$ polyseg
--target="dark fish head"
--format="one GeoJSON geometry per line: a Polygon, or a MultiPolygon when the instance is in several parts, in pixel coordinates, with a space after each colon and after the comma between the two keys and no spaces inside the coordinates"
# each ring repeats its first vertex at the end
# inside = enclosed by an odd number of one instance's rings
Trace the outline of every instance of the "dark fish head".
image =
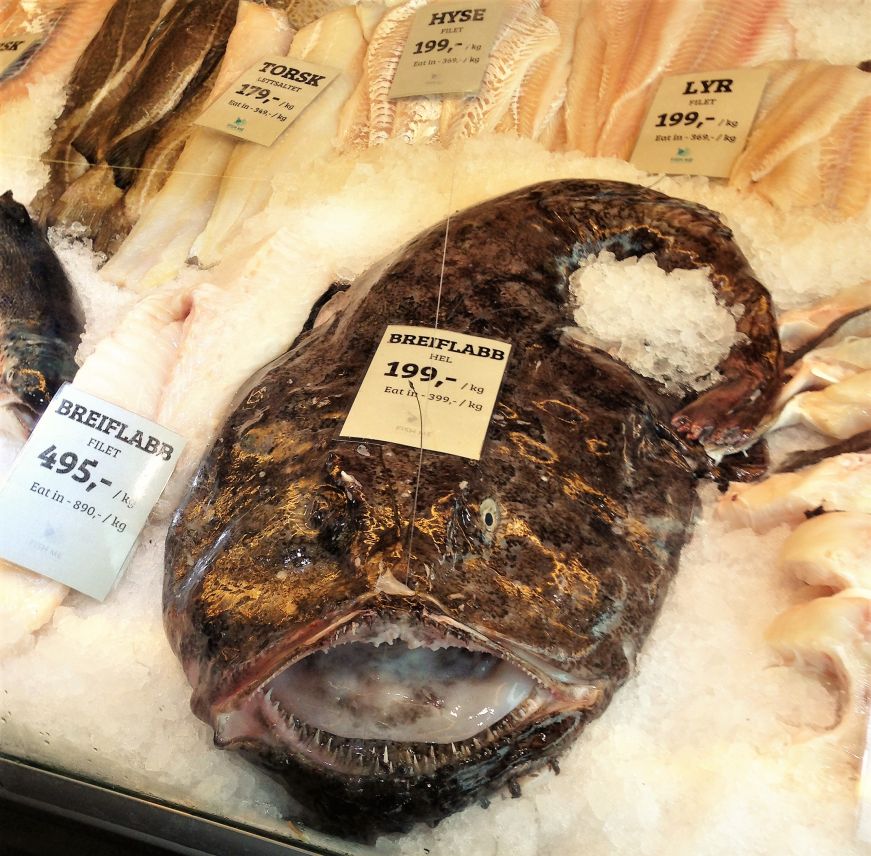
{"type": "Polygon", "coordinates": [[[76,372],[74,354],[81,335],[82,324],[70,283],[51,248],[32,221],[25,207],[13,199],[11,191],[0,195],[0,368],[4,397],[13,409],[21,424],[28,432],[63,382],[71,380],[76,372]]]}
{"type": "Polygon", "coordinates": [[[168,535],[166,627],[194,688],[192,709],[214,727],[216,744],[241,750],[279,774],[312,813],[311,822],[347,836],[406,828],[414,820],[434,821],[552,758],[605,703],[630,670],[636,648],[651,622],[687,529],[692,506],[692,479],[679,456],[652,439],[653,418],[633,375],[610,360],[557,345],[551,355],[520,357],[492,421],[484,456],[478,462],[391,444],[336,439],[348,401],[317,383],[298,389],[288,376],[293,361],[276,366],[247,392],[204,467],[168,535]],[[567,359],[592,389],[600,376],[611,398],[593,409],[568,387],[567,359]],[[652,494],[649,486],[658,475],[668,480],[652,494]],[[544,394],[530,395],[532,372],[544,394]]]}

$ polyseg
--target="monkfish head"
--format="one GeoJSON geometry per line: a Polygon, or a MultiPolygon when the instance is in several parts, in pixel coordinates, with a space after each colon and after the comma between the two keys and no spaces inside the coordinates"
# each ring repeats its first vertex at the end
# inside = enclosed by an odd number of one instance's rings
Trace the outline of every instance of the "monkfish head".
{"type": "MultiPolygon", "coordinates": [[[[307,810],[309,822],[351,838],[404,829],[415,821],[436,821],[507,783],[517,794],[516,777],[550,761],[606,703],[629,672],[636,652],[652,621],[687,530],[694,496],[691,476],[679,455],[655,436],[643,401],[634,410],[625,404],[644,392],[621,367],[608,382],[626,386],[609,407],[591,408],[564,389],[565,365],[537,363],[536,372],[546,395],[523,394],[523,366],[507,386],[492,421],[483,456],[477,461],[390,444],[335,437],[348,400],[325,392],[297,391],[283,380],[280,404],[274,393],[279,365],[249,387],[201,470],[168,535],[165,599],[166,630],[194,688],[192,710],[214,728],[217,745],[238,749],[279,776],[307,810]]],[[[609,363],[590,369],[589,390],[609,363]]]]}

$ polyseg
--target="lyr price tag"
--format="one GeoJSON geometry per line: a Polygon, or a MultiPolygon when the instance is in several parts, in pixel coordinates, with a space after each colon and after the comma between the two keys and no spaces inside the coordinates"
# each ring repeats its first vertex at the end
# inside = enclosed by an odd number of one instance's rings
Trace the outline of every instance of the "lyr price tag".
{"type": "Polygon", "coordinates": [[[8,478],[0,490],[0,556],[102,601],[108,594],[128,558],[148,516],[166,484],[184,446],[185,439],[161,426],[65,383],[54,398],[21,451],[8,478]]]}
{"type": "Polygon", "coordinates": [[[23,33],[18,35],[4,36],[0,43],[0,80],[7,72],[14,73],[12,66],[17,63],[23,65],[33,48],[37,47],[45,38],[45,33],[23,33]]]}
{"type": "Polygon", "coordinates": [[[477,460],[480,456],[490,420],[512,346],[502,341],[427,327],[389,325],[384,333],[339,436],[384,441],[446,453],[477,460]]]}
{"type": "Polygon", "coordinates": [[[390,99],[408,96],[475,93],[479,90],[504,12],[504,3],[499,0],[472,0],[472,2],[455,2],[427,5],[416,12],[389,92],[390,99]]]}
{"type": "Polygon", "coordinates": [[[663,78],[643,125],[630,161],[638,168],[651,172],[728,177],[734,163],[744,147],[769,75],[769,70],[745,68],[711,72],[694,72],[663,78]]]}
{"type": "Polygon", "coordinates": [[[239,139],[269,146],[294,122],[305,108],[341,74],[340,70],[288,56],[269,56],[261,60],[244,73],[195,120],[195,124],[223,132],[239,139]]]}

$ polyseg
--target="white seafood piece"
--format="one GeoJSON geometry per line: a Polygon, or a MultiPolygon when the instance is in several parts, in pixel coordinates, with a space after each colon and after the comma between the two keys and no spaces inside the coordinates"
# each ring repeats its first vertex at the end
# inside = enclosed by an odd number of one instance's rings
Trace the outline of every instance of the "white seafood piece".
{"type": "Polygon", "coordinates": [[[779,317],[778,324],[780,339],[785,352],[795,351],[807,343],[822,335],[832,323],[844,316],[871,308],[871,279],[842,291],[832,296],[824,298],[806,307],[785,312],[779,317]]]}
{"type": "Polygon", "coordinates": [[[811,585],[830,587],[834,589],[859,588],[871,589],[871,515],[857,512],[837,512],[812,517],[796,527],[782,546],[778,564],[783,571],[811,585]]]}
{"type": "Polygon", "coordinates": [[[247,220],[267,207],[273,190],[272,177],[294,171],[305,171],[316,161],[332,151],[338,133],[340,110],[354,90],[360,77],[366,45],[357,14],[351,6],[339,10],[309,25],[294,37],[288,56],[336,68],[342,73],[268,149],[254,145],[237,145],[228,163],[211,216],[205,228],[189,250],[202,267],[210,267],[220,261],[226,244],[242,227],[247,220]]]}
{"type": "Polygon", "coordinates": [[[773,67],[774,88],[778,97],[766,96],[747,144],[733,167],[729,183],[739,189],[753,189],[783,211],[798,207],[811,208],[826,219],[844,219],[856,215],[867,207],[871,189],[871,77],[854,66],[833,66],[823,62],[798,61],[773,67]]]}
{"type": "Polygon", "coordinates": [[[871,371],[863,371],[822,390],[801,393],[787,402],[769,430],[800,424],[837,439],[846,439],[871,428],[871,371]]]}
{"type": "Polygon", "coordinates": [[[866,688],[871,668],[871,589],[849,589],[830,597],[822,597],[791,608],[776,618],[766,633],[766,639],[787,663],[837,681],[842,691],[839,707],[839,722],[822,737],[858,755],[861,750],[867,712],[866,688]]]}
{"type": "Polygon", "coordinates": [[[871,337],[850,336],[832,346],[818,348],[810,352],[797,363],[793,375],[781,391],[776,408],[782,407],[793,396],[808,389],[821,387],[841,381],[861,371],[871,369],[871,337]]]}
{"type": "Polygon", "coordinates": [[[399,99],[396,104],[393,126],[391,132],[391,137],[400,139],[405,142],[411,144],[430,142],[438,136],[442,106],[442,98],[434,97],[420,96],[399,99]]]}
{"type": "Polygon", "coordinates": [[[558,28],[560,41],[556,47],[532,64],[521,85],[511,112],[515,118],[517,133],[537,140],[553,122],[565,99],[568,76],[572,66],[575,44],[575,34],[585,5],[578,0],[542,0],[542,11],[558,28]]]}
{"type": "MultiPolygon", "coordinates": [[[[354,91],[341,110],[336,144],[339,151],[369,147],[369,135],[370,85],[368,51],[372,48],[367,48],[367,59],[364,60],[362,74],[354,91]]],[[[372,41],[378,26],[386,11],[385,7],[378,3],[364,2],[356,7],[358,18],[364,38],[368,44],[372,41]]]]}
{"type": "Polygon", "coordinates": [[[427,4],[427,0],[409,0],[409,2],[387,12],[379,22],[372,35],[365,58],[365,77],[368,89],[368,112],[367,133],[369,145],[377,145],[389,138],[396,111],[396,102],[388,100],[389,92],[415,12],[427,4]]]}
{"type": "Polygon", "coordinates": [[[0,658],[21,649],[26,644],[33,634],[48,622],[67,594],[68,586],[0,559],[0,658]]]}
{"type": "Polygon", "coordinates": [[[589,155],[629,157],[644,116],[662,77],[672,74],[749,66],[794,55],[793,32],[788,20],[788,4],[769,0],[750,0],[737,5],[726,0],[684,0],[598,0],[585,9],[577,34],[574,60],[566,98],[567,146],[589,155]]]}
{"type": "Polygon", "coordinates": [[[192,310],[192,287],[179,288],[173,285],[158,290],[139,301],[124,317],[110,335],[101,340],[76,375],[72,385],[150,419],[156,419],[164,389],[169,380],[185,330],[185,324],[192,310]]]}
{"type": "Polygon", "coordinates": [[[321,276],[313,275],[298,283],[291,294],[288,289],[287,272],[312,267],[297,248],[291,228],[281,229],[256,245],[243,247],[244,252],[228,254],[227,261],[208,272],[209,280],[197,284],[191,292],[192,305],[169,381],[162,395],[156,421],[186,437],[187,443],[171,479],[154,513],[158,520],[167,517],[176,509],[207,446],[211,443],[237,391],[252,374],[285,351],[300,332],[315,300],[330,283],[330,272],[325,266],[321,276]],[[232,341],[232,349],[223,345],[232,341]]]}
{"type": "Polygon", "coordinates": [[[719,502],[716,510],[717,516],[739,527],[751,527],[758,532],[765,532],[783,523],[794,524],[802,520],[805,514],[820,508],[825,511],[845,511],[871,513],[871,454],[851,453],[832,457],[794,473],[780,473],[754,484],[733,484],[719,502]]]}
{"type": "MultiPolygon", "coordinates": [[[[144,291],[172,278],[181,268],[190,254],[191,245],[207,223],[216,200],[222,176],[236,146],[253,146],[211,129],[197,127],[191,134],[173,170],[160,192],[154,197],[117,252],[102,269],[102,275],[115,283],[144,291]],[[176,217],[181,205],[184,211],[184,218],[176,217]]],[[[234,80],[263,55],[288,51],[293,34],[284,12],[249,0],[240,0],[236,23],[228,41],[227,49],[206,107],[213,102],[234,80]]]]}
{"type": "Polygon", "coordinates": [[[537,61],[559,47],[561,34],[555,22],[541,13],[537,0],[514,1],[506,11],[499,34],[492,50],[479,92],[471,97],[447,99],[441,113],[440,137],[447,145],[455,140],[494,130],[510,108],[514,97],[528,71],[537,61]]]}
{"type": "MultiPolygon", "coordinates": [[[[77,373],[73,383],[76,387],[152,420],[156,419],[162,394],[170,376],[191,304],[189,289],[164,288],[139,301],[122,319],[110,335],[102,339],[77,373]]],[[[67,586],[6,562],[0,559],[0,655],[17,650],[27,643],[31,635],[48,622],[69,591],[67,586]]]]}

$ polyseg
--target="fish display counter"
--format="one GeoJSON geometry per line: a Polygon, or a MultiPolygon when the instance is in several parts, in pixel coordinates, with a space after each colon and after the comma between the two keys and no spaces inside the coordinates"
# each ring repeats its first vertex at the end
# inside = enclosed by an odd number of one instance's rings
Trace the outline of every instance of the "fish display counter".
{"type": "Polygon", "coordinates": [[[402,0],[51,0],[0,4],[0,333],[4,391],[0,451],[0,794],[126,830],[130,836],[206,852],[445,854],[460,848],[490,854],[779,852],[859,856],[871,840],[862,770],[868,714],[871,510],[871,281],[864,247],[871,236],[871,12],[863,2],[802,0],[508,0],[471,4],[402,0]],[[428,91],[419,81],[428,68],[478,72],[466,93],[428,91]],[[106,541],[135,545],[97,586],[106,541]]]}

